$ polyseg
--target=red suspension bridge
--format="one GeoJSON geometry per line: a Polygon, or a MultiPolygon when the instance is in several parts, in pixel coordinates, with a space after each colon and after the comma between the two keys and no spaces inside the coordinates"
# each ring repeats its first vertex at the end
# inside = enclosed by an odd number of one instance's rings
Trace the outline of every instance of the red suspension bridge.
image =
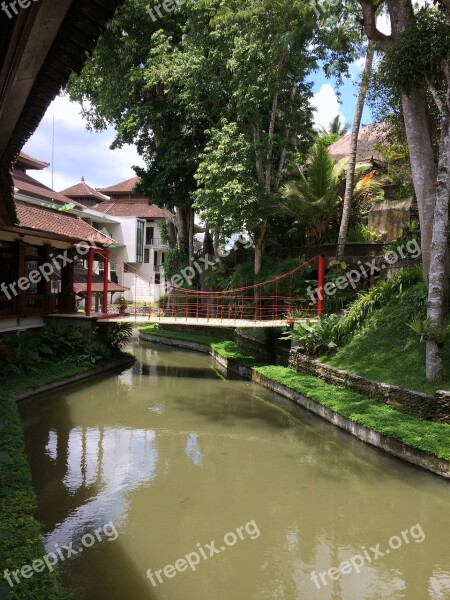
{"type": "Polygon", "coordinates": [[[263,282],[231,290],[207,292],[183,288],[172,288],[165,304],[156,318],[160,322],[165,323],[192,324],[222,326],[257,327],[284,326],[287,322],[301,319],[319,317],[324,311],[324,294],[326,258],[323,254],[309,260],[287,273],[263,282]],[[318,276],[317,291],[317,303],[313,303],[311,297],[305,297],[305,284],[300,272],[308,273],[316,265],[318,276]]]}

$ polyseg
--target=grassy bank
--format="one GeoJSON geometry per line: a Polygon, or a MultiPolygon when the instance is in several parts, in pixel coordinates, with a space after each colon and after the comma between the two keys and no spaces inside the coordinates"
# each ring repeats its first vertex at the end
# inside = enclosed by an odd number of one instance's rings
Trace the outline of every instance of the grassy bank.
{"type": "Polygon", "coordinates": [[[367,427],[382,434],[396,439],[414,448],[446,460],[450,460],[450,425],[446,424],[427,421],[398,411],[388,406],[348,390],[328,384],[314,377],[300,374],[291,369],[277,366],[261,366],[254,369],[258,372],[274,381],[288,387],[334,411],[354,422],[367,427]]]}
{"type": "Polygon", "coordinates": [[[178,340],[206,345],[215,350],[218,354],[227,359],[234,360],[243,365],[251,367],[257,364],[263,364],[260,358],[247,352],[239,347],[234,341],[219,341],[215,338],[211,336],[207,336],[183,333],[176,331],[158,329],[156,323],[139,328],[139,331],[146,334],[157,336],[161,338],[178,340]]]}
{"type": "Polygon", "coordinates": [[[418,337],[407,325],[418,311],[418,301],[420,300],[421,286],[419,285],[404,291],[398,298],[394,298],[385,306],[374,311],[367,318],[362,328],[354,334],[348,343],[331,356],[322,357],[323,362],[344,370],[375,380],[425,392],[432,393],[440,389],[450,390],[450,343],[445,346],[445,357],[446,373],[444,381],[436,383],[428,383],[425,378],[425,344],[420,342],[418,337]]]}
{"type": "MultiPolygon", "coordinates": [[[[0,585],[0,598],[44,600],[66,600],[71,596],[60,584],[57,574],[48,572],[34,573],[28,580],[19,574],[20,582],[12,588],[3,577],[4,569],[14,571],[43,557],[46,553],[41,540],[42,530],[41,524],[35,520],[36,497],[31,481],[31,473],[25,452],[23,435],[19,413],[15,399],[17,395],[30,389],[36,389],[92,370],[92,366],[69,363],[56,363],[50,360],[41,362],[38,369],[34,372],[12,376],[0,380],[2,391],[0,401],[0,561],[2,577],[0,585]]],[[[93,368],[102,367],[101,362],[93,368]]],[[[110,363],[105,361],[104,367],[110,363]]],[[[129,357],[123,353],[124,358],[129,357]]]]}

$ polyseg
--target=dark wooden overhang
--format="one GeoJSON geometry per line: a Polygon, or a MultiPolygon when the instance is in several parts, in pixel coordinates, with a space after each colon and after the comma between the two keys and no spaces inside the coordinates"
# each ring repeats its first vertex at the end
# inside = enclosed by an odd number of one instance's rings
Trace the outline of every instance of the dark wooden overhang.
{"type": "Polygon", "coordinates": [[[11,19],[4,12],[0,12],[0,225],[12,225],[17,222],[13,199],[12,168],[20,150],[38,126],[49,105],[66,84],[72,72],[80,72],[89,54],[94,48],[101,34],[123,0],[41,0],[31,3],[30,8],[18,9],[18,15],[11,19]]]}

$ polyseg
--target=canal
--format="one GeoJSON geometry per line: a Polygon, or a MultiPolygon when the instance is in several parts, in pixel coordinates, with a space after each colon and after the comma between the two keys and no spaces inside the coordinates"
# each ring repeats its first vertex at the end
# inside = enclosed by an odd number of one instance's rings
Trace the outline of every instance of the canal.
{"type": "Polygon", "coordinates": [[[38,499],[37,518],[44,523],[46,552],[53,553],[47,564],[58,561],[63,582],[79,600],[363,600],[398,599],[417,600],[450,598],[450,487],[447,482],[375,450],[288,401],[251,382],[226,379],[209,356],[133,342],[137,362],[133,367],[26,401],[20,405],[27,449],[38,499]]]}

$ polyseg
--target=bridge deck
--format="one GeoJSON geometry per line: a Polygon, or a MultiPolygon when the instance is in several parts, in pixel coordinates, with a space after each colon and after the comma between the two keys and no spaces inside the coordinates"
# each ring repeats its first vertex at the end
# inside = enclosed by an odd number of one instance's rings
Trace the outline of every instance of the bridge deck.
{"type": "MultiPolygon", "coordinates": [[[[143,324],[156,324],[156,323],[172,325],[199,326],[233,328],[284,328],[288,326],[287,320],[260,321],[232,319],[204,319],[188,318],[154,317],[149,319],[148,317],[137,317],[131,316],[127,317],[108,319],[112,322],[127,322],[143,324]]],[[[305,319],[299,319],[297,322],[305,321],[305,319]]],[[[311,318],[310,321],[315,321],[315,318],[311,318]]]]}

